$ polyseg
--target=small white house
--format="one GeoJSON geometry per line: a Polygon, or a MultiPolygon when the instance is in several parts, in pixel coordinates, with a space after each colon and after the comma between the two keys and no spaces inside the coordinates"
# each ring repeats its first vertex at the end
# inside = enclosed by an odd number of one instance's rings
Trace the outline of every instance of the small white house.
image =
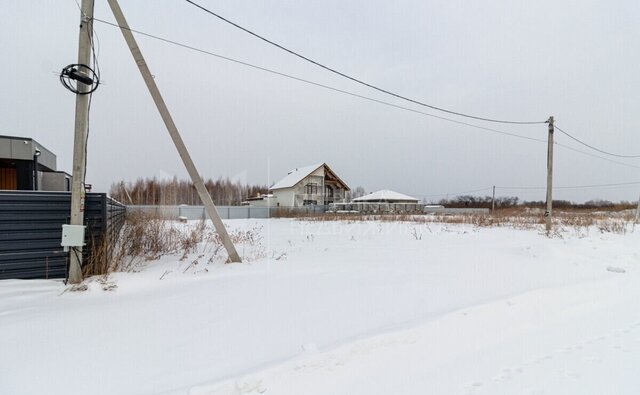
{"type": "Polygon", "coordinates": [[[384,203],[406,203],[417,204],[419,201],[419,199],[393,191],[389,190],[379,190],[381,191],[374,192],[352,200],[353,202],[384,203]]]}
{"type": "Polygon", "coordinates": [[[297,168],[292,170],[283,178],[271,186],[270,193],[277,198],[277,206],[286,207],[298,207],[308,205],[327,205],[333,203],[344,202],[346,193],[350,188],[336,174],[326,163],[297,168]]]}
{"type": "Polygon", "coordinates": [[[405,214],[414,213],[418,214],[423,212],[423,205],[419,203],[419,199],[390,190],[382,190],[354,199],[348,203],[335,203],[328,209],[333,212],[380,214],[405,214]]]}
{"type": "Polygon", "coordinates": [[[245,202],[242,202],[242,205],[248,205],[254,207],[273,207],[277,206],[277,198],[272,194],[258,194],[258,196],[248,198],[245,202]]]}

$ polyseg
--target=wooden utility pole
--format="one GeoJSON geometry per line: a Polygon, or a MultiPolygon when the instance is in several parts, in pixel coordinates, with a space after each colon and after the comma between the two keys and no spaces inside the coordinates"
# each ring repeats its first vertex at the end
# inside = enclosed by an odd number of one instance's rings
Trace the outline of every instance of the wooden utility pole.
{"type": "Polygon", "coordinates": [[[548,121],[548,144],[547,167],[547,182],[546,205],[545,218],[546,230],[547,234],[550,234],[552,227],[552,194],[553,162],[554,128],[554,117],[551,115],[548,121]]]}
{"type": "Polygon", "coordinates": [[[494,186],[493,185],[492,200],[492,206],[491,213],[494,214],[495,208],[495,191],[496,187],[494,186]]]}
{"type": "Polygon", "coordinates": [[[640,218],[640,198],[639,196],[636,212],[634,223],[635,224],[637,224],[640,218]]]}
{"type": "Polygon", "coordinates": [[[107,0],[111,9],[138,68],[171,137],[193,183],[217,232],[220,236],[223,244],[229,256],[230,262],[241,262],[241,259],[234,246],[229,236],[209,193],[206,188],[203,181],[196,168],[174,122],[164,101],[147,64],[123,14],[117,0],[107,0]]]}
{"type": "MultiPolygon", "coordinates": [[[[85,184],[86,145],[90,94],[83,94],[90,90],[91,86],[79,82],[76,87],[80,93],[76,97],[74,143],[72,173],[72,184],[70,225],[84,225],[85,184]]],[[[82,0],[81,7],[78,58],[78,64],[85,65],[91,68],[91,60],[94,0],[82,0]]],[[[82,246],[77,246],[70,253],[68,282],[76,284],[82,281],[82,246]]]]}

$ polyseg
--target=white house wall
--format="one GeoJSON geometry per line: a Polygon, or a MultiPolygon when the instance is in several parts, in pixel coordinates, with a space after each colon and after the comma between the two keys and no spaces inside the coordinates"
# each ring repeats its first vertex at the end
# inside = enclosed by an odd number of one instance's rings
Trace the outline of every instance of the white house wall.
{"type": "Polygon", "coordinates": [[[295,192],[293,188],[286,188],[282,189],[279,189],[272,192],[275,197],[277,198],[277,202],[279,206],[286,207],[294,207],[294,202],[295,192]]]}

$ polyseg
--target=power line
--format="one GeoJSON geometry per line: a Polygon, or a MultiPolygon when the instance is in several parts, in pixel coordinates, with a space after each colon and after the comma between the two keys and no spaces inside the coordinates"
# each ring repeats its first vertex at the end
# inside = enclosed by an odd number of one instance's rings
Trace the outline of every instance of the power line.
{"type": "MultiPolygon", "coordinates": [[[[297,57],[343,77],[373,89],[406,101],[436,110],[464,117],[491,122],[514,124],[538,124],[545,123],[548,121],[507,121],[475,116],[457,112],[424,103],[395,93],[363,81],[327,66],[287,48],[248,29],[198,4],[191,0],[185,0],[190,4],[211,15],[267,43],[287,52],[297,57]]],[[[623,155],[611,153],[592,146],[571,135],[556,125],[555,128],[577,142],[585,146],[604,154],[624,158],[640,158],[640,155],[623,155]]],[[[539,139],[532,139],[538,141],[544,141],[539,139]]],[[[425,115],[433,116],[430,113],[425,115]]],[[[512,135],[514,134],[502,133],[512,135]]],[[[522,138],[524,136],[517,136],[522,138]]],[[[446,119],[450,121],[454,120],[446,119]]]]}
{"type": "Polygon", "coordinates": [[[579,143],[589,148],[604,154],[617,157],[624,158],[640,158],[640,155],[625,155],[617,154],[609,152],[603,150],[588,144],[577,138],[573,136],[556,125],[554,125],[556,129],[570,138],[579,143]]]}
{"type": "MultiPolygon", "coordinates": [[[[100,81],[100,69],[98,60],[99,54],[99,41],[97,33],[96,34],[93,24],[92,20],[90,26],[92,31],[87,31],[91,52],[92,59],[95,70],[95,75],[98,81],[100,81]],[[97,50],[95,44],[97,44],[97,50]]],[[[85,142],[84,149],[84,172],[86,176],[88,145],[89,138],[90,132],[90,120],[91,108],[93,92],[89,93],[89,98],[87,108],[87,122],[85,142]]]]}
{"type": "Polygon", "coordinates": [[[403,106],[373,98],[305,79],[271,69],[232,58],[186,44],[131,28],[121,27],[114,23],[94,17],[94,21],[115,27],[122,28],[129,30],[137,34],[163,42],[207,55],[244,66],[262,71],[307,84],[354,97],[391,107],[434,118],[482,130],[493,133],[500,134],[522,139],[546,143],[546,140],[530,137],[473,124],[429,113],[403,106]]]}
{"type": "Polygon", "coordinates": [[[366,82],[318,62],[287,48],[248,29],[190,0],[185,0],[190,4],[211,15],[251,35],[290,54],[324,69],[330,72],[372,89],[386,94],[418,105],[454,115],[489,122],[511,124],[542,124],[548,121],[518,121],[502,120],[483,117],[471,115],[446,109],[432,105],[401,95],[366,82]]]}
{"type": "MultiPolygon", "coordinates": [[[[197,52],[233,63],[310,85],[372,102],[394,108],[453,123],[470,127],[488,132],[541,143],[546,143],[547,141],[543,139],[525,136],[505,131],[473,124],[433,114],[362,95],[305,79],[271,69],[232,58],[199,48],[135,29],[121,27],[137,34],[169,44],[179,47],[197,52]]],[[[623,166],[640,169],[639,166],[617,161],[580,150],[561,143],[555,142],[557,146],[588,156],[606,161],[623,166]]],[[[114,23],[94,17],[93,20],[114,27],[120,28],[120,26],[114,23]]]]}
{"type": "MultiPolygon", "coordinates": [[[[542,190],[547,188],[545,187],[532,187],[534,186],[528,187],[530,186],[524,187],[517,187],[499,186],[494,187],[497,189],[520,190],[542,190]]],[[[554,186],[553,189],[558,188],[554,186]]]]}
{"type": "Polygon", "coordinates": [[[630,164],[614,160],[597,155],[590,153],[571,147],[567,145],[555,142],[556,145],[565,149],[578,153],[588,156],[606,161],[623,166],[633,168],[640,169],[640,166],[630,164]]]}
{"type": "Polygon", "coordinates": [[[454,196],[458,196],[463,194],[474,193],[480,192],[493,189],[491,188],[493,187],[486,187],[484,188],[466,191],[451,193],[445,193],[429,195],[422,195],[423,198],[433,197],[446,196],[450,196],[448,195],[454,196]]]}
{"type": "MultiPolygon", "coordinates": [[[[615,183],[603,184],[580,185],[572,186],[554,186],[553,189],[582,189],[597,188],[616,187],[623,186],[640,185],[640,181],[636,181],[634,182],[615,183]]],[[[547,188],[545,187],[535,187],[531,186],[523,187],[514,187],[496,186],[496,189],[522,190],[542,190],[547,188]]]]}
{"type": "MultiPolygon", "coordinates": [[[[574,186],[554,186],[553,189],[565,190],[572,189],[590,189],[622,187],[626,187],[640,185],[640,180],[635,182],[614,183],[604,184],[578,185],[574,186]]],[[[429,195],[421,195],[422,198],[428,198],[448,196],[455,197],[466,194],[471,194],[491,190],[493,187],[486,187],[484,188],[452,193],[445,193],[429,195]]],[[[545,190],[546,187],[527,186],[523,187],[499,186],[495,186],[496,190],[500,189],[503,190],[518,190],[518,193],[530,193],[545,190]],[[530,191],[528,192],[521,192],[523,191],[530,191]]]]}

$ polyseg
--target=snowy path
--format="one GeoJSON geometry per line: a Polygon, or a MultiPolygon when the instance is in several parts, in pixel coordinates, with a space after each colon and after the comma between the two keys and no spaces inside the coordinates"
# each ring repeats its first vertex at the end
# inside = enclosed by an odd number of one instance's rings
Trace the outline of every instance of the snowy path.
{"type": "Polygon", "coordinates": [[[304,223],[288,220],[232,221],[232,226],[249,227],[261,225],[268,256],[286,255],[286,260],[259,259],[249,263],[229,265],[216,264],[185,270],[186,264],[173,255],[152,264],[140,273],[114,274],[115,291],[104,291],[93,281],[88,292],[62,293],[64,288],[58,281],[0,281],[0,394],[111,394],[202,393],[339,394],[405,394],[624,393],[640,385],[638,356],[640,311],[640,234],[602,234],[596,230],[569,233],[562,239],[547,239],[536,232],[433,224],[428,228],[405,223],[304,223]],[[79,371],[71,390],[63,377],[79,371]],[[625,274],[606,271],[608,265],[626,269],[625,274]]]}
{"type": "Polygon", "coordinates": [[[190,394],[271,393],[280,394],[503,394],[637,394],[640,382],[640,291],[637,278],[535,291],[504,300],[451,313],[420,327],[356,342],[332,351],[302,357],[274,368],[219,384],[192,388],[190,394]]]}

